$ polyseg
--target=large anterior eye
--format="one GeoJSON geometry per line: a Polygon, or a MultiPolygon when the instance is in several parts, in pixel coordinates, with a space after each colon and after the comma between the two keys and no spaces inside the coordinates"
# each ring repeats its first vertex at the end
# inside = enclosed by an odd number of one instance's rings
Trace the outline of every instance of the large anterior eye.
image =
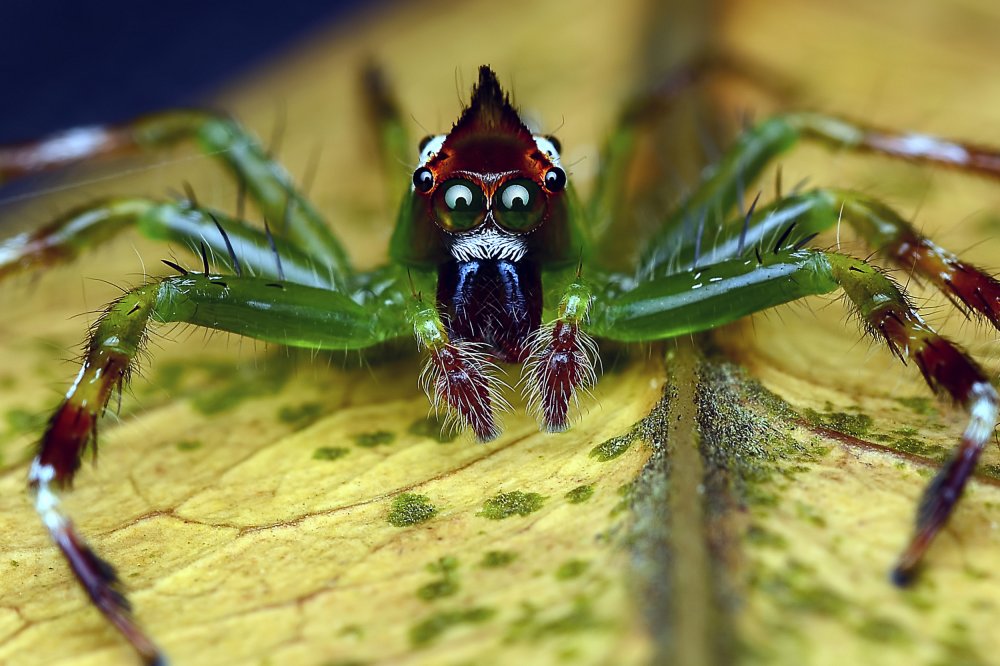
{"type": "Polygon", "coordinates": [[[469,230],[481,224],[485,218],[486,208],[485,197],[480,187],[469,181],[458,179],[447,181],[440,186],[438,192],[435,196],[434,206],[436,221],[444,230],[456,232],[469,230]]]}
{"type": "Polygon", "coordinates": [[[543,219],[546,208],[545,197],[537,184],[527,179],[518,179],[506,183],[499,194],[499,206],[495,206],[494,214],[499,224],[511,232],[524,232],[532,230],[540,224],[543,219]]]}
{"type": "Polygon", "coordinates": [[[449,186],[445,189],[444,200],[449,209],[461,211],[470,209],[473,204],[473,191],[471,187],[465,184],[460,183],[449,186]]]}
{"type": "Polygon", "coordinates": [[[520,184],[514,184],[510,185],[503,190],[501,197],[502,204],[506,210],[517,211],[523,211],[528,208],[531,200],[531,196],[527,188],[520,184]]]}

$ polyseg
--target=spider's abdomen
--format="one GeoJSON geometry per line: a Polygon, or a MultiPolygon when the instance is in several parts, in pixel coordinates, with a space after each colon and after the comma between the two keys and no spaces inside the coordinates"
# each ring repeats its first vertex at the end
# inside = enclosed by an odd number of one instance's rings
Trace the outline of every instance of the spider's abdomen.
{"type": "Polygon", "coordinates": [[[537,264],[531,260],[513,261],[502,259],[474,259],[467,261],[452,260],[440,265],[437,296],[438,307],[451,339],[485,343],[501,361],[514,363],[524,361],[529,353],[527,338],[540,326],[542,307],[541,275],[537,264]]]}

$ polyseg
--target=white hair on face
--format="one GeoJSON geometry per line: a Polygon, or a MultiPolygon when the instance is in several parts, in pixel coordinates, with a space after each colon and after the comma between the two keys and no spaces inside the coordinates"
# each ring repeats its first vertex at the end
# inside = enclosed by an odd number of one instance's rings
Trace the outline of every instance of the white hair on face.
{"type": "Polygon", "coordinates": [[[492,259],[503,259],[516,262],[523,258],[527,251],[527,246],[523,238],[504,233],[488,224],[470,232],[453,236],[450,250],[453,257],[460,261],[464,261],[492,259]]]}
{"type": "Polygon", "coordinates": [[[418,167],[426,165],[426,163],[440,151],[447,137],[444,133],[430,138],[427,143],[420,152],[418,167]]]}
{"type": "Polygon", "coordinates": [[[561,157],[554,143],[546,137],[538,135],[534,135],[533,138],[538,149],[548,157],[553,166],[562,168],[561,165],[561,157]]]}

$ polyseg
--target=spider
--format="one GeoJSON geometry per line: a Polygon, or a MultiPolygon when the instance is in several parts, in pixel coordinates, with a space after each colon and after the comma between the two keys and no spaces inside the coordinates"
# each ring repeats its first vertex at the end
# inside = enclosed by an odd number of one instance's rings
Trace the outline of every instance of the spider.
{"type": "MultiPolygon", "coordinates": [[[[1000,328],[1000,282],[922,236],[893,209],[861,193],[825,188],[800,191],[738,211],[747,185],[798,139],[1000,176],[1000,153],[923,135],[878,130],[844,119],[807,112],[778,115],[747,129],[647,240],[632,273],[611,273],[601,240],[615,231],[611,201],[631,162],[636,117],[656,111],[654,100],[641,99],[626,110],[625,121],[609,142],[606,167],[592,201],[583,206],[574,195],[556,137],[532,134],[489,67],[482,66],[466,107],[449,132],[423,139],[390,244],[391,264],[368,272],[357,272],[332,230],[248,131],[229,118],[201,111],[168,111],[119,127],[91,127],[0,150],[0,181],[90,157],[152,149],[195,137],[206,152],[219,156],[269,221],[260,228],[187,200],[109,199],[69,212],[42,229],[6,240],[0,248],[0,276],[62,261],[127,227],[194,247],[202,262],[196,271],[164,259],[177,275],[150,280],[109,304],[90,332],[79,374],[49,421],[28,475],[38,515],[93,603],[148,663],[163,663],[160,651],[133,618],[113,568],[87,545],[60,506],[59,491],[70,485],[87,447],[96,447],[98,421],[116,388],[121,391],[144,348],[151,326],[179,322],[312,350],[357,350],[414,335],[427,360],[419,381],[434,406],[481,442],[500,435],[497,412],[507,409],[495,362],[522,366],[522,390],[543,431],[556,432],[570,428],[571,406],[597,381],[598,339],[631,343],[664,339],[710,329],[805,296],[842,290],[866,329],[902,361],[913,359],[929,386],[964,406],[970,417],[955,453],[928,486],[919,505],[914,533],[891,573],[898,585],[911,581],[925,552],[953,511],[997,420],[998,396],[988,377],[968,355],[928,326],[898,283],[869,261],[809,246],[815,235],[843,220],[883,257],[939,288],[956,306],[1000,328]],[[703,247],[706,227],[717,231],[711,248],[703,247]]],[[[381,79],[373,73],[367,90],[387,154],[404,154],[408,145],[397,105],[381,79]]]]}

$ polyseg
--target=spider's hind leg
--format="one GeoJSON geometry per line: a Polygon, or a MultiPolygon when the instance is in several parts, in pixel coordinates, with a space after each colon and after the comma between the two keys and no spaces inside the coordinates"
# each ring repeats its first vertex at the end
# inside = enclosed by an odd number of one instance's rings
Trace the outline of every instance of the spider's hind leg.
{"type": "Polygon", "coordinates": [[[398,197],[403,192],[395,189],[396,183],[410,184],[410,170],[417,156],[416,147],[410,143],[409,134],[403,121],[403,116],[394,91],[383,69],[375,63],[370,61],[363,68],[361,74],[361,88],[366,110],[366,118],[379,154],[379,161],[388,186],[387,191],[390,197],[388,203],[391,208],[399,205],[398,197]]]}
{"type": "MultiPolygon", "coordinates": [[[[640,275],[651,276],[671,270],[670,264],[677,257],[677,248],[699,244],[705,228],[713,232],[724,227],[724,223],[747,188],[760,177],[766,167],[803,139],[817,141],[831,148],[875,153],[911,161],[946,167],[1000,179],[1000,152],[968,144],[917,134],[879,130],[841,118],[813,113],[788,113],[772,117],[743,132],[720,160],[706,171],[706,176],[648,240],[640,258],[640,275]]],[[[917,233],[910,238],[926,249],[901,253],[894,258],[908,269],[913,265],[926,266],[928,277],[934,273],[935,264],[948,263],[955,255],[934,252],[917,233]]],[[[883,247],[892,255],[889,238],[873,243],[877,250],[883,247]]],[[[907,224],[891,223],[897,233],[907,224]]],[[[966,306],[978,300],[973,294],[966,306]]],[[[955,282],[960,281],[957,268],[955,282]]],[[[904,234],[897,234],[900,241],[904,234]]]]}
{"type": "Polygon", "coordinates": [[[285,240],[219,212],[201,208],[188,201],[165,202],[136,198],[121,198],[95,201],[79,209],[72,210],[39,229],[0,241],[0,279],[16,274],[71,261],[89,249],[133,227],[149,238],[179,243],[196,252],[203,244],[215,259],[213,263],[229,272],[245,267],[250,274],[311,286],[332,288],[334,284],[322,261],[285,240]]]}
{"type": "Polygon", "coordinates": [[[123,125],[76,128],[35,142],[12,146],[0,146],[0,184],[36,172],[48,171],[88,159],[126,155],[138,152],[153,152],[189,139],[196,140],[203,152],[216,158],[236,177],[264,216],[289,243],[318,258],[334,284],[342,288],[354,273],[344,249],[323,218],[296,187],[289,173],[269,155],[250,132],[236,121],[219,114],[197,110],[172,110],[149,115],[123,125]]]}

